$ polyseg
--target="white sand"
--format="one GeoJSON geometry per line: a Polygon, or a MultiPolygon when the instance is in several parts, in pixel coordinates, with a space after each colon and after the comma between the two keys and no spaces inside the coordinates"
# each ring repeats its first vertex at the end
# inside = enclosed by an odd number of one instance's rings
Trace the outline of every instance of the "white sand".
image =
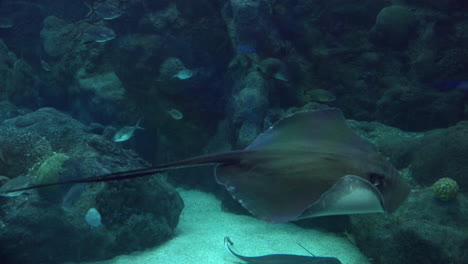
{"type": "Polygon", "coordinates": [[[301,228],[292,224],[273,224],[262,221],[249,216],[243,216],[222,212],[220,205],[220,201],[210,194],[197,191],[179,190],[185,203],[185,207],[181,215],[175,238],[158,247],[129,255],[119,256],[107,261],[95,262],[97,264],[148,264],[152,263],[163,264],[192,264],[196,263],[213,264],[226,264],[241,263],[241,261],[230,255],[224,248],[223,240],[225,236],[229,236],[234,243],[233,250],[242,255],[249,256],[255,256],[269,254],[290,254],[309,255],[296,242],[301,244],[317,256],[331,256],[336,257],[344,264],[364,264],[369,263],[365,256],[361,254],[355,246],[342,236],[336,234],[301,228]]]}

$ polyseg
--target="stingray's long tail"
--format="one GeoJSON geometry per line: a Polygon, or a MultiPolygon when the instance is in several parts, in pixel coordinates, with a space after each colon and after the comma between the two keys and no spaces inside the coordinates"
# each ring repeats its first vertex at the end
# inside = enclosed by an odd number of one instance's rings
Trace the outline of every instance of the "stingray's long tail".
{"type": "Polygon", "coordinates": [[[8,193],[28,190],[66,184],[85,183],[102,182],[137,178],[151,175],[160,172],[177,169],[191,167],[220,164],[220,163],[227,164],[238,162],[241,152],[237,151],[230,152],[220,153],[191,158],[175,162],[152,167],[133,170],[118,172],[85,178],[62,181],[33,185],[27,187],[7,190],[4,190],[3,193],[8,193]]]}

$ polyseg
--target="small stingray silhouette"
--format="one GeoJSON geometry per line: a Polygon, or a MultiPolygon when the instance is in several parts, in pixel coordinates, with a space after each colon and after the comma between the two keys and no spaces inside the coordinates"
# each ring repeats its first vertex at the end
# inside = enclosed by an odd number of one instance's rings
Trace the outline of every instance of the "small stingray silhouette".
{"type": "Polygon", "coordinates": [[[408,194],[410,188],[392,165],[375,151],[370,144],[355,134],[347,124],[340,110],[332,108],[313,111],[300,112],[281,120],[258,137],[246,148],[242,150],[199,156],[163,165],[87,178],[37,185],[9,191],[11,192],[69,183],[86,183],[128,179],[141,177],[168,170],[205,165],[215,165],[215,175],[217,182],[225,186],[232,196],[256,217],[271,222],[284,222],[319,216],[393,211],[402,203],[408,194]]]}
{"type": "Polygon", "coordinates": [[[228,237],[224,237],[224,243],[225,247],[229,253],[238,258],[246,262],[246,264],[341,264],[341,261],[334,257],[322,257],[313,255],[311,256],[298,255],[288,254],[272,254],[260,256],[253,257],[249,257],[237,254],[230,248],[234,244],[228,237]]]}

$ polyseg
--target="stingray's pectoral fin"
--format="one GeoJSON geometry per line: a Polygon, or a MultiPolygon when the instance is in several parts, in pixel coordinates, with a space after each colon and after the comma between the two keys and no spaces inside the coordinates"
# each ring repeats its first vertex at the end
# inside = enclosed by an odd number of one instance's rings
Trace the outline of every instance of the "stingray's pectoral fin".
{"type": "Polygon", "coordinates": [[[371,183],[360,177],[352,175],[345,175],[315,202],[305,210],[300,219],[315,217],[319,216],[353,214],[367,213],[384,212],[383,198],[379,190],[371,183]]]}

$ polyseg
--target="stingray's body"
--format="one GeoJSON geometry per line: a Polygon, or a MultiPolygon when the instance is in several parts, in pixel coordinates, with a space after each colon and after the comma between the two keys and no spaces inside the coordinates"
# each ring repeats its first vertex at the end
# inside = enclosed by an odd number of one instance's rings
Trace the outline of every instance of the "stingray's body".
{"type": "Polygon", "coordinates": [[[297,113],[280,121],[255,139],[247,148],[243,150],[200,156],[168,164],[147,168],[70,181],[32,186],[10,191],[15,191],[68,183],[77,183],[119,180],[140,177],[167,170],[204,165],[216,164],[215,171],[216,180],[225,187],[232,195],[237,200],[256,217],[273,222],[285,222],[305,218],[328,215],[378,212],[395,210],[403,201],[409,192],[408,186],[391,164],[374,150],[370,144],[355,134],[347,124],[340,110],[331,108],[327,109],[297,113]]]}
{"type": "Polygon", "coordinates": [[[273,254],[251,257],[241,255],[236,253],[229,247],[233,244],[229,238],[225,237],[224,241],[225,247],[229,253],[238,258],[247,263],[245,264],[341,264],[341,261],[334,257],[309,256],[288,254],[273,254]]]}

